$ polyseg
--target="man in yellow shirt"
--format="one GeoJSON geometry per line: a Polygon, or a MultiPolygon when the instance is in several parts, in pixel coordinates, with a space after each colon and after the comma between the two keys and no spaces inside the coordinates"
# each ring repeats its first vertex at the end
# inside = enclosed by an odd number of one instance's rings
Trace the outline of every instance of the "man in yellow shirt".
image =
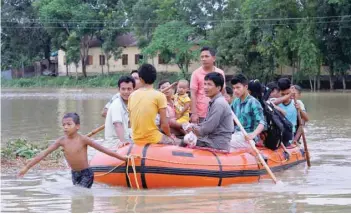
{"type": "Polygon", "coordinates": [[[132,137],[135,144],[139,145],[143,145],[150,143],[178,144],[175,137],[171,136],[170,129],[166,116],[167,100],[164,94],[158,91],[153,88],[153,83],[155,82],[157,73],[155,68],[150,64],[143,64],[138,71],[140,82],[141,87],[130,95],[128,103],[128,108],[130,119],[131,126],[132,130],[132,137]],[[155,123],[156,114],[160,114],[160,128],[165,134],[161,133],[155,123]]]}

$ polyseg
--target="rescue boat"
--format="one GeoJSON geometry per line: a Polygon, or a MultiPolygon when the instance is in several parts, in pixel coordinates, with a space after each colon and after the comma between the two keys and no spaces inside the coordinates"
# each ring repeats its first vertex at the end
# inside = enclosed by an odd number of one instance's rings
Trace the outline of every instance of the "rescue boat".
{"type": "MultiPolygon", "coordinates": [[[[131,144],[118,149],[118,153],[129,157],[127,162],[112,157],[100,152],[96,154],[90,162],[90,166],[94,172],[95,182],[102,183],[113,186],[117,186],[143,189],[166,188],[181,188],[223,186],[242,183],[252,183],[257,182],[264,177],[268,177],[267,173],[251,149],[242,149],[229,153],[222,152],[206,148],[187,148],[169,145],[153,144],[147,144],[143,146],[131,144]]],[[[306,161],[304,149],[297,146],[293,148],[288,148],[284,151],[282,147],[274,151],[264,147],[257,147],[266,162],[273,172],[284,170],[306,161]]]]}

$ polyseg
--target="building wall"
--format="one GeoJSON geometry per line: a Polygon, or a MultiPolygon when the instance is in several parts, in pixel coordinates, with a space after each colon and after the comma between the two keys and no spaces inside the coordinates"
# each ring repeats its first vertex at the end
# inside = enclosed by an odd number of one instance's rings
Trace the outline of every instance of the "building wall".
{"type": "MultiPolygon", "coordinates": [[[[125,71],[129,72],[133,70],[138,70],[139,65],[135,63],[135,55],[141,52],[137,47],[127,47],[123,49],[120,59],[115,60],[113,56],[109,61],[110,68],[110,72],[118,72],[125,71]],[[128,65],[122,65],[122,55],[127,53],[128,57],[128,65]]],[[[94,74],[101,73],[103,68],[104,73],[107,73],[107,68],[106,61],[104,66],[100,66],[100,55],[103,55],[101,48],[97,47],[89,48],[89,55],[91,55],[93,60],[93,65],[87,65],[87,74],[89,75],[94,74]]],[[[158,55],[153,58],[148,60],[149,63],[154,65],[157,71],[172,72],[179,72],[180,70],[178,66],[173,64],[159,64],[158,55]]],[[[61,50],[58,53],[58,71],[60,76],[66,75],[66,65],[64,64],[65,58],[65,52],[61,50]]],[[[200,66],[200,62],[192,62],[188,71],[192,71],[196,69],[200,66]]],[[[72,64],[68,66],[68,73],[76,73],[76,66],[72,64]]],[[[80,75],[82,72],[82,68],[81,63],[79,63],[77,71],[80,75]]]]}

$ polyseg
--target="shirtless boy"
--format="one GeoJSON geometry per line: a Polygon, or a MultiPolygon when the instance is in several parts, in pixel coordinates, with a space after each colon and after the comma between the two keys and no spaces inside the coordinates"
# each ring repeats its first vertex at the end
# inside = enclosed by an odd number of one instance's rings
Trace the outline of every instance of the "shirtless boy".
{"type": "Polygon", "coordinates": [[[62,120],[62,124],[64,131],[65,136],[57,139],[55,143],[49,146],[49,147],[34,158],[19,172],[19,176],[24,176],[28,170],[39,162],[43,159],[48,155],[60,147],[62,147],[64,151],[65,158],[72,170],[72,181],[74,185],[78,185],[87,188],[91,188],[94,180],[94,175],[88,164],[87,147],[90,146],[106,154],[121,160],[126,160],[126,157],[112,151],[96,143],[89,138],[79,134],[78,131],[80,128],[80,119],[78,114],[74,113],[68,113],[64,115],[62,120]]]}

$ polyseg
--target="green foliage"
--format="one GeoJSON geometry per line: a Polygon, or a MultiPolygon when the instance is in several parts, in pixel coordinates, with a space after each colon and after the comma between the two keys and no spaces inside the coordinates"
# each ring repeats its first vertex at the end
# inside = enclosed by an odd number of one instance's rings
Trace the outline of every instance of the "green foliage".
{"type": "MultiPolygon", "coordinates": [[[[38,154],[49,146],[49,142],[43,143],[30,143],[25,139],[19,139],[11,140],[7,142],[6,143],[1,150],[1,154],[2,158],[7,159],[14,159],[18,157],[22,157],[28,159],[32,158],[38,154]]],[[[55,159],[55,160],[59,159],[63,157],[63,153],[59,150],[57,150],[52,153],[49,156],[50,159],[55,159]]]]}
{"type": "Polygon", "coordinates": [[[172,21],[165,24],[158,26],[155,31],[151,43],[147,47],[143,49],[142,53],[148,57],[153,57],[159,54],[164,59],[166,63],[175,64],[181,69],[184,79],[189,71],[188,70],[191,61],[197,60],[199,53],[199,49],[198,44],[202,45],[205,41],[201,39],[196,35],[194,27],[190,26],[183,22],[179,21],[172,21]]]}

